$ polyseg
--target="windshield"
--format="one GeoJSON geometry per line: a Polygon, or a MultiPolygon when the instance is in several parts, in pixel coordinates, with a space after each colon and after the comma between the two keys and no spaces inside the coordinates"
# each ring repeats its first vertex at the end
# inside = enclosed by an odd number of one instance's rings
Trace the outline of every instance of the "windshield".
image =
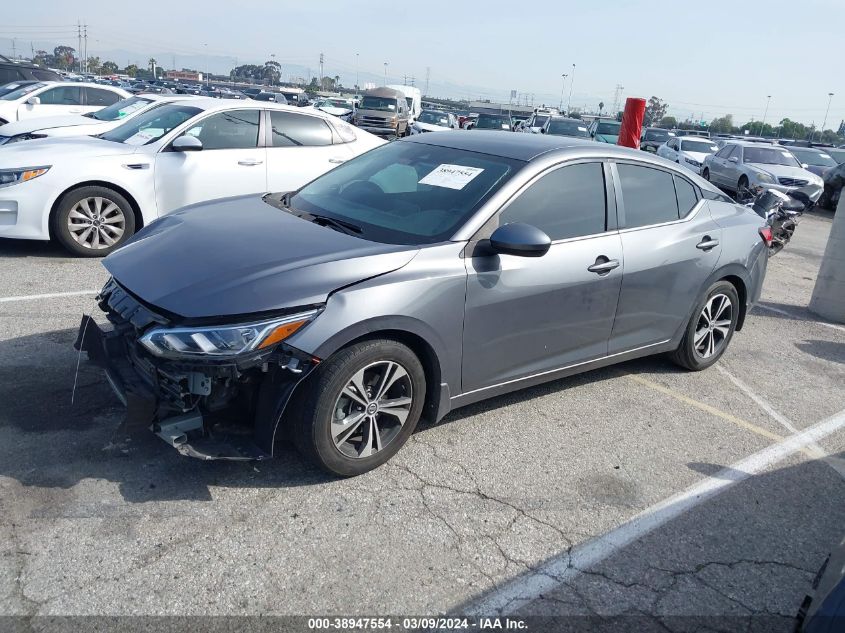
{"type": "Polygon", "coordinates": [[[307,185],[290,199],[291,212],[322,215],[360,227],[362,238],[385,243],[418,245],[448,240],[469,217],[525,163],[520,161],[479,153],[419,143],[394,142],[383,146],[347,162],[307,185]]]}
{"type": "Polygon", "coordinates": [[[397,102],[396,98],[386,97],[364,96],[361,102],[360,108],[364,110],[396,111],[397,107],[397,102]]]}
{"type": "Polygon", "coordinates": [[[836,149],[832,148],[825,151],[833,158],[833,160],[838,164],[845,163],[845,149],[836,149]]]}
{"type": "Polygon", "coordinates": [[[542,127],[545,125],[549,118],[548,116],[535,116],[534,121],[532,125],[532,127],[542,127]]]}
{"type": "Polygon", "coordinates": [[[558,135],[581,137],[588,137],[588,130],[582,123],[574,121],[556,120],[552,120],[549,124],[547,134],[558,135]]]}
{"type": "Polygon", "coordinates": [[[48,84],[42,83],[35,83],[22,86],[7,93],[1,96],[0,99],[8,101],[14,101],[38,89],[45,87],[48,84]]]}
{"type": "Polygon", "coordinates": [[[835,167],[838,163],[831,155],[821,151],[805,149],[801,150],[797,149],[793,149],[792,152],[799,161],[806,164],[814,166],[831,167],[835,167]]]}
{"type": "Polygon", "coordinates": [[[0,96],[8,94],[22,87],[27,85],[31,85],[39,82],[29,81],[23,82],[17,81],[0,86],[0,96]]]}
{"type": "Polygon", "coordinates": [[[510,118],[506,116],[490,115],[481,114],[478,118],[475,127],[479,129],[510,129],[510,118]]]}
{"type": "Polygon", "coordinates": [[[780,149],[764,147],[745,147],[743,159],[745,163],[751,163],[777,165],[800,167],[800,165],[793,155],[788,151],[784,149],[780,149]]]}
{"type": "Polygon", "coordinates": [[[409,110],[413,110],[413,98],[411,97],[406,97],[406,100],[408,107],[409,110]]]}
{"type": "Polygon", "coordinates": [[[137,97],[131,97],[111,105],[96,112],[91,113],[87,116],[102,121],[114,121],[122,119],[146,107],[153,100],[137,97]]]}
{"type": "Polygon", "coordinates": [[[618,135],[621,127],[621,123],[615,122],[600,122],[597,126],[596,133],[602,135],[618,135]]]}
{"type": "Polygon", "coordinates": [[[666,142],[670,137],[674,137],[674,134],[672,134],[667,130],[662,130],[658,129],[656,130],[646,130],[643,139],[647,141],[666,142]]]}
{"type": "Polygon", "coordinates": [[[681,151],[684,151],[698,153],[706,153],[704,154],[715,153],[719,148],[714,144],[707,141],[701,141],[683,140],[681,143],[681,151]]]}
{"type": "Polygon", "coordinates": [[[417,120],[422,123],[432,124],[442,126],[448,126],[448,115],[439,112],[431,111],[423,111],[417,120]]]}
{"type": "Polygon", "coordinates": [[[112,130],[101,135],[101,139],[131,145],[146,145],[155,141],[186,121],[202,112],[200,108],[176,104],[163,104],[138,115],[112,130]]]}

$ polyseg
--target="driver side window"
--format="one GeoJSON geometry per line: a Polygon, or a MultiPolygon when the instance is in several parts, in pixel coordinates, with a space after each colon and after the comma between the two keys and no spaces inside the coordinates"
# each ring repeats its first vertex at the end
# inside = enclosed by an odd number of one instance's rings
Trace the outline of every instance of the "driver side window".
{"type": "Polygon", "coordinates": [[[45,91],[37,95],[42,105],[81,105],[81,89],[77,86],[67,86],[63,87],[56,87],[45,91]]]}
{"type": "Polygon", "coordinates": [[[519,222],[532,225],[544,231],[553,241],[603,233],[606,229],[606,193],[603,166],[599,161],[561,167],[544,175],[525,190],[501,212],[499,220],[500,225],[519,222]]]}
{"type": "Polygon", "coordinates": [[[195,136],[203,143],[203,150],[230,149],[248,149],[257,147],[259,127],[260,109],[246,109],[223,112],[207,117],[185,132],[186,135],[195,136]]]}

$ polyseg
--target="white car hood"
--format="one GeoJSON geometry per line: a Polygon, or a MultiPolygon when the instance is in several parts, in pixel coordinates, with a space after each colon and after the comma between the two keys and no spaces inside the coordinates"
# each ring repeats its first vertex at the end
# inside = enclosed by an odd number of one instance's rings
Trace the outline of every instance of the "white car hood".
{"type": "Polygon", "coordinates": [[[21,134],[44,130],[51,128],[83,126],[95,125],[105,123],[96,119],[79,115],[37,117],[9,123],[0,127],[0,136],[15,136],[21,134]]]}
{"type": "Polygon", "coordinates": [[[430,132],[439,131],[450,130],[451,128],[444,126],[416,121],[415,124],[419,129],[430,132]]]}
{"type": "Polygon", "coordinates": [[[684,156],[703,164],[704,160],[710,153],[698,152],[683,151],[680,153],[684,156]]]}
{"type": "Polygon", "coordinates": [[[104,156],[130,155],[138,151],[139,147],[104,140],[86,136],[65,138],[49,138],[32,140],[0,147],[0,168],[34,167],[44,165],[53,165],[60,161],[77,161],[104,156]]]}
{"type": "Polygon", "coordinates": [[[348,114],[352,112],[352,108],[343,108],[331,106],[317,107],[316,109],[329,114],[336,116],[342,116],[348,114]]]}

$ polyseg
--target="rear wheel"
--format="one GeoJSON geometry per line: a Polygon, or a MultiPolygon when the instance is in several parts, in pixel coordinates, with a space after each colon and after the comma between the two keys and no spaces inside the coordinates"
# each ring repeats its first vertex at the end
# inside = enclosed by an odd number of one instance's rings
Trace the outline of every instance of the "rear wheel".
{"type": "Polygon", "coordinates": [[[98,186],[87,186],[70,191],[60,199],[52,220],[53,235],[69,251],[82,257],[101,257],[107,255],[125,242],[135,232],[135,221],[133,209],[124,197],[112,189],[98,186]]]}
{"type": "Polygon", "coordinates": [[[710,181],[710,174],[709,169],[705,168],[702,173],[702,176],[705,180],[710,181]]]}
{"type": "Polygon", "coordinates": [[[293,423],[293,439],[299,450],[323,469],[340,476],[355,476],[376,468],[390,459],[408,439],[418,422],[425,399],[426,385],[424,370],[418,358],[408,347],[394,340],[378,339],[359,343],[343,350],[319,365],[299,403],[300,408],[293,423]]]}
{"type": "Polygon", "coordinates": [[[720,280],[711,286],[697,305],[678,348],[669,355],[676,364],[693,371],[699,371],[705,369],[715,363],[725,351],[735,331],[740,307],[738,293],[732,283],[720,280]]]}

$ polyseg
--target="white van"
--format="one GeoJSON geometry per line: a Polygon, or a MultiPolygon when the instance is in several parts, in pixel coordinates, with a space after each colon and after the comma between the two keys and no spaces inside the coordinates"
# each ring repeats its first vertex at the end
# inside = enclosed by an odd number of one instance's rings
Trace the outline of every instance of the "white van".
{"type": "Polygon", "coordinates": [[[416,120],[422,111],[421,102],[422,95],[420,89],[412,86],[402,85],[389,85],[385,87],[400,91],[405,95],[409,111],[409,125],[416,120]]]}

